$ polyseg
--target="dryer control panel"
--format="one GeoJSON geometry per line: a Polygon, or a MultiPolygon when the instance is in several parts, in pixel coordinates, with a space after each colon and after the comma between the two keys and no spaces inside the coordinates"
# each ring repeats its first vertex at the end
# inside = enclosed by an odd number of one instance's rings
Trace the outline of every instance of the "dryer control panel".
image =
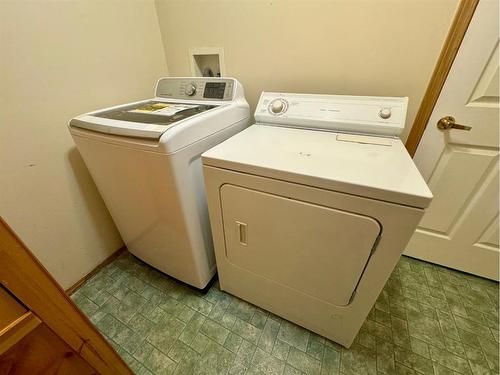
{"type": "Polygon", "coordinates": [[[353,133],[381,135],[388,136],[398,136],[402,131],[405,124],[408,101],[408,97],[380,97],[358,96],[302,94],[263,92],[261,96],[255,112],[255,121],[271,125],[317,129],[353,133]]]}
{"type": "Polygon", "coordinates": [[[156,85],[156,97],[162,97],[162,98],[207,101],[232,101],[235,88],[235,80],[230,78],[212,78],[204,77],[170,78],[161,78],[156,85]]]}

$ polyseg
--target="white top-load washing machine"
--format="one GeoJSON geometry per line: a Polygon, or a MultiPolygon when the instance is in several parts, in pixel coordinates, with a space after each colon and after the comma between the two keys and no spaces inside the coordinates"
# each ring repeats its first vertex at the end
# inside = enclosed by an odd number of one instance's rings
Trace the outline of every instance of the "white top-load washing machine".
{"type": "Polygon", "coordinates": [[[73,138],[100,192],[129,251],[146,262],[167,274],[198,288],[204,288],[214,274],[216,269],[202,174],[201,153],[249,126],[249,109],[241,84],[233,78],[163,78],[158,81],[154,98],[84,114],[71,120],[69,128],[73,138]]]}
{"type": "Polygon", "coordinates": [[[222,289],[348,347],[352,343],[432,198],[430,191],[398,136],[404,127],[408,98],[367,97],[290,94],[263,92],[255,112],[255,124],[203,154],[204,173],[220,284],[222,289]]]}

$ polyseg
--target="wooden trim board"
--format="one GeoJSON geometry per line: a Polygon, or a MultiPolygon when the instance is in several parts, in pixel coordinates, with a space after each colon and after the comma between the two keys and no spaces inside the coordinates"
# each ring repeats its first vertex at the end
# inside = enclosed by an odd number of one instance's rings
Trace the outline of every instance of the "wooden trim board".
{"type": "Polygon", "coordinates": [[[125,252],[127,247],[123,246],[115,251],[103,261],[99,264],[90,272],[66,290],[67,295],[72,295],[79,287],[96,274],[103,268],[112,262],[124,252],[125,252]]]}
{"type": "Polygon", "coordinates": [[[480,0],[461,0],[436,65],[422,101],[416,116],[406,143],[406,147],[410,155],[413,157],[416,151],[440,94],[458,51],[479,1],[480,0]]]}
{"type": "Polygon", "coordinates": [[[41,322],[30,310],[2,330],[0,332],[0,355],[6,352],[18,342],[35,329],[41,322]]]}
{"type": "Polygon", "coordinates": [[[14,233],[0,217],[0,279],[0,283],[14,295],[48,327],[96,370],[99,374],[133,374],[125,362],[69,297],[63,289],[40,263],[26,246],[14,233]]]}

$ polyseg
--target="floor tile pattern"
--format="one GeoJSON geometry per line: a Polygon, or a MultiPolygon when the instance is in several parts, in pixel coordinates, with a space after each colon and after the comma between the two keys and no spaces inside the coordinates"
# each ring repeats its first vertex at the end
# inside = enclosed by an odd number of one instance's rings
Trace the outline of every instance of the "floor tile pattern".
{"type": "Polygon", "coordinates": [[[160,273],[126,252],[82,286],[72,297],[137,374],[264,374],[268,375],[385,374],[434,374],[438,375],[459,374],[499,374],[499,338],[498,283],[490,281],[406,257],[402,257],[353,344],[349,350],[263,310],[221,291],[216,281],[205,291],[198,291],[160,273]]]}

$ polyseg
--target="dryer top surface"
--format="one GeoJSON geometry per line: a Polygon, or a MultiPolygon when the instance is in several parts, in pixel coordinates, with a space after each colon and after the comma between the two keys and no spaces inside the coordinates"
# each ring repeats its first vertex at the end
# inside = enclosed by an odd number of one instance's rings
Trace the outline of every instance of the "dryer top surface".
{"type": "Polygon", "coordinates": [[[271,126],[256,124],[241,132],[203,154],[203,163],[207,165],[306,185],[420,208],[428,207],[432,198],[432,194],[400,140],[396,138],[361,136],[330,132],[271,126]]]}

